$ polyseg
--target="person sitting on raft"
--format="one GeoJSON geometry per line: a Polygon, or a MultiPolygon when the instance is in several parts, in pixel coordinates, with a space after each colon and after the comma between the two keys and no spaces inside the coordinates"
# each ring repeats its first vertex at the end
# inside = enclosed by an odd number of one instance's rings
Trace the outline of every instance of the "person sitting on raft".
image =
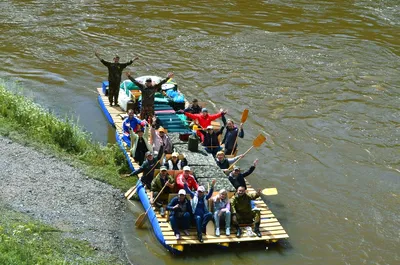
{"type": "Polygon", "coordinates": [[[236,189],[241,186],[246,188],[247,189],[246,185],[245,178],[251,174],[254,170],[255,169],[258,162],[258,159],[256,159],[253,163],[253,164],[246,172],[242,173],[241,172],[239,167],[235,165],[233,171],[229,174],[228,178],[231,183],[235,188],[236,189]]]}
{"type": "Polygon", "coordinates": [[[185,235],[188,236],[192,213],[192,209],[190,201],[186,197],[186,192],[183,188],[178,191],[178,196],[174,197],[170,202],[166,208],[170,213],[170,222],[176,238],[178,241],[181,237],[180,236],[179,227],[182,227],[185,235]]]}
{"type": "Polygon", "coordinates": [[[149,151],[145,153],[146,159],[140,167],[136,170],[132,172],[129,176],[133,176],[143,172],[143,174],[141,178],[140,179],[143,184],[145,184],[148,189],[152,188],[151,187],[151,183],[153,179],[154,175],[154,171],[156,168],[160,168],[159,161],[160,160],[162,156],[162,152],[159,153],[157,158],[154,158],[152,152],[149,151]]]}
{"type": "Polygon", "coordinates": [[[187,112],[193,114],[197,114],[201,113],[202,107],[198,104],[198,100],[197,99],[193,99],[192,104],[190,104],[185,110],[184,108],[184,112],[187,112]]]}
{"type": "Polygon", "coordinates": [[[242,123],[239,125],[239,129],[236,125],[235,126],[233,120],[229,119],[227,121],[226,128],[226,132],[222,141],[222,144],[224,144],[224,149],[225,154],[229,155],[234,154],[237,148],[237,137],[243,138],[244,136],[243,124],[242,123]]]}
{"type": "Polygon", "coordinates": [[[216,236],[220,236],[220,219],[224,217],[225,223],[226,235],[229,236],[230,234],[231,213],[230,210],[230,203],[227,192],[225,189],[221,189],[217,195],[212,199],[213,203],[214,214],[215,228],[215,234],[216,236]]]}
{"type": "Polygon", "coordinates": [[[231,207],[232,221],[233,224],[237,230],[236,236],[241,237],[242,232],[239,225],[242,224],[249,224],[254,222],[255,226],[254,227],[254,232],[258,237],[262,237],[260,230],[259,231],[260,225],[260,220],[261,214],[259,209],[252,209],[251,201],[256,199],[256,198],[260,197],[261,191],[262,190],[258,190],[256,194],[247,194],[245,187],[239,186],[235,194],[231,199],[230,203],[231,207]]]}
{"type": "Polygon", "coordinates": [[[222,134],[224,129],[224,126],[220,126],[222,127],[216,132],[215,132],[213,127],[214,126],[211,125],[207,126],[206,131],[202,130],[200,130],[203,136],[203,140],[202,144],[207,152],[212,154],[214,158],[215,157],[217,152],[221,150],[222,148],[220,145],[219,141],[218,136],[222,134]]]}
{"type": "Polygon", "coordinates": [[[151,184],[150,199],[150,203],[159,207],[160,213],[161,216],[164,217],[165,213],[164,207],[162,206],[167,204],[168,200],[169,194],[173,192],[175,187],[174,178],[168,174],[167,168],[165,166],[161,166],[160,171],[156,177],[152,180],[151,184]],[[164,188],[163,193],[158,196],[157,201],[154,201],[153,197],[158,195],[158,194],[162,189],[166,184],[168,186],[164,188]]]}
{"type": "Polygon", "coordinates": [[[185,166],[183,169],[183,173],[179,174],[176,178],[176,184],[178,189],[184,189],[184,183],[188,183],[187,184],[190,190],[197,190],[199,185],[193,175],[189,174],[191,170],[189,166],[185,166]]]}
{"type": "Polygon", "coordinates": [[[171,159],[170,159],[164,164],[167,168],[169,170],[182,170],[188,163],[186,158],[182,155],[183,156],[183,160],[179,159],[179,153],[175,152],[171,154],[171,159]]]}
{"type": "Polygon", "coordinates": [[[131,109],[129,109],[128,112],[128,117],[124,119],[122,123],[123,135],[122,139],[126,142],[130,149],[131,147],[132,149],[132,144],[130,134],[130,130],[131,130],[136,133],[140,128],[139,129],[139,125],[143,127],[146,125],[146,121],[143,121],[135,117],[134,111],[131,109]]]}
{"type": "Polygon", "coordinates": [[[213,193],[214,188],[216,180],[213,179],[208,195],[204,196],[205,190],[204,186],[199,186],[196,193],[191,191],[188,186],[186,180],[184,180],[184,185],[185,191],[189,194],[192,199],[191,200],[192,211],[196,225],[198,240],[202,243],[203,241],[202,234],[205,233],[207,224],[212,218],[212,214],[208,211],[208,199],[210,199],[213,193]]]}
{"type": "Polygon", "coordinates": [[[223,151],[219,151],[216,155],[216,163],[219,167],[219,168],[223,170],[225,174],[228,174],[230,165],[232,164],[240,158],[244,156],[242,155],[240,155],[233,158],[227,158],[226,159],[225,154],[223,151]]]}

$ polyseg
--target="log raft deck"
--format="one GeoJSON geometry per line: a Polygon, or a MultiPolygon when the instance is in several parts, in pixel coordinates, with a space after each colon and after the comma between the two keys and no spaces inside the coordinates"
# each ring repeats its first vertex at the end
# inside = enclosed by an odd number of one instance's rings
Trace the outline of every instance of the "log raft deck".
{"type": "MultiPolygon", "coordinates": [[[[183,251],[185,245],[210,244],[217,244],[223,246],[228,247],[230,243],[236,243],[252,241],[263,241],[269,243],[273,243],[289,237],[281,224],[262,199],[259,198],[254,201],[256,207],[261,210],[261,219],[260,230],[263,237],[252,236],[248,236],[244,230],[240,238],[236,238],[236,229],[231,228],[231,236],[225,236],[225,229],[221,228],[221,235],[218,237],[213,234],[215,233],[203,235],[204,242],[200,243],[197,238],[196,228],[193,224],[189,231],[191,235],[187,236],[181,233],[181,239],[177,240],[168,220],[168,213],[163,218],[156,208],[152,206],[152,211],[149,211],[148,217],[153,227],[157,239],[170,251],[174,253],[178,253],[183,251]]],[[[116,138],[119,145],[121,146],[132,169],[140,167],[129,154],[129,149],[124,142],[121,141],[119,135],[122,131],[122,117],[127,114],[118,106],[109,106],[108,97],[104,95],[101,88],[98,88],[98,100],[104,113],[109,121],[116,129],[116,138]]],[[[149,200],[149,190],[140,185],[137,192],[145,210],[150,206],[149,200]]],[[[248,182],[247,191],[250,193],[255,192],[254,188],[248,182]]],[[[229,192],[227,196],[232,196],[234,192],[229,192]]],[[[213,193],[217,194],[218,190],[213,193]]],[[[206,183],[203,184],[207,187],[206,183]]]]}

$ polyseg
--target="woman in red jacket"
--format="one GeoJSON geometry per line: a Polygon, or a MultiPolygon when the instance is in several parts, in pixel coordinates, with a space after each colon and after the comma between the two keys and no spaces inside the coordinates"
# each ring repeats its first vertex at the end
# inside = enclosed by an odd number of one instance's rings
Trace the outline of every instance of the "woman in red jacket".
{"type": "MultiPolygon", "coordinates": [[[[187,112],[184,113],[186,116],[194,121],[198,121],[196,122],[205,130],[210,124],[211,126],[211,122],[221,117],[227,113],[227,111],[222,109],[220,109],[220,112],[212,115],[208,114],[208,110],[205,108],[203,108],[200,114],[194,114],[187,112]]],[[[198,131],[197,130],[197,135],[200,137],[202,142],[203,142],[204,138],[203,134],[198,131]]]]}

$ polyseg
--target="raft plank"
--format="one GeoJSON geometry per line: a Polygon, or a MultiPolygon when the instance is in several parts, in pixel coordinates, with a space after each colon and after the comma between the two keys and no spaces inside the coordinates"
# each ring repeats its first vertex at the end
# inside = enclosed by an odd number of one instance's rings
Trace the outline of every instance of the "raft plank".
{"type": "Polygon", "coordinates": [[[261,237],[250,237],[244,236],[240,238],[233,237],[235,238],[229,237],[224,238],[222,237],[217,237],[213,239],[208,239],[201,243],[197,240],[197,237],[195,240],[191,239],[185,240],[165,240],[166,244],[170,245],[181,244],[207,244],[228,243],[237,243],[247,241],[263,241],[273,239],[281,239],[290,237],[286,234],[282,234],[280,235],[272,235],[270,236],[264,235],[261,237]]]}

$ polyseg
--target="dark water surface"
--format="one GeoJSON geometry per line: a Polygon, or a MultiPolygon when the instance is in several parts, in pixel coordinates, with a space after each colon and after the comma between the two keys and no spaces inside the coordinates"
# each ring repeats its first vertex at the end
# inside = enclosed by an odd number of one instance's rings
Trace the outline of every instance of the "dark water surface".
{"type": "Polygon", "coordinates": [[[137,264],[400,264],[400,15],[400,2],[395,0],[315,1],[210,1],[93,1],[87,0],[43,1],[17,1],[5,0],[0,3],[1,60],[0,77],[20,81],[27,94],[62,117],[66,114],[79,118],[79,123],[99,141],[108,142],[110,132],[96,100],[95,88],[107,77],[107,70],[93,54],[96,49],[108,61],[118,52],[123,62],[138,54],[142,60],[135,62],[129,70],[135,75],[154,74],[163,76],[171,70],[188,98],[196,97],[227,109],[232,118],[239,119],[243,109],[248,108],[251,114],[245,125],[246,137],[238,141],[242,151],[246,150],[260,131],[268,135],[268,144],[250,153],[240,164],[244,169],[257,157],[261,164],[249,178],[255,187],[277,187],[280,195],[268,198],[270,206],[289,234],[289,240],[266,250],[264,245],[236,245],[227,251],[204,248],[201,254],[190,248],[182,257],[171,257],[148,231],[134,231],[133,226],[135,215],[126,225],[125,239],[129,246],[128,256],[137,264]]]}

